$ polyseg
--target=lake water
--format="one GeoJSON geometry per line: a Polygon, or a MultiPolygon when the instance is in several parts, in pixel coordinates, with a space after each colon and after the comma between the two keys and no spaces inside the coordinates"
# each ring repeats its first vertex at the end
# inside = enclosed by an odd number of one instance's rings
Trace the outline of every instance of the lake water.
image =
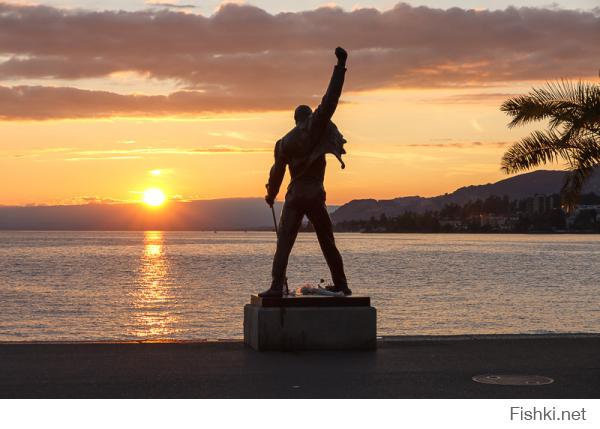
{"type": "MultiPolygon", "coordinates": [[[[250,300],[248,295],[268,288],[270,279],[270,265],[275,245],[274,233],[263,232],[5,232],[0,232],[0,341],[60,340],[218,339],[242,338],[243,305],[250,300]]],[[[357,294],[370,296],[378,311],[378,335],[389,335],[579,332],[600,332],[600,237],[587,235],[338,234],[336,238],[344,259],[351,288],[357,294]]],[[[300,234],[292,255],[288,272],[290,287],[317,283],[320,278],[330,278],[314,234],[300,234]]]]}

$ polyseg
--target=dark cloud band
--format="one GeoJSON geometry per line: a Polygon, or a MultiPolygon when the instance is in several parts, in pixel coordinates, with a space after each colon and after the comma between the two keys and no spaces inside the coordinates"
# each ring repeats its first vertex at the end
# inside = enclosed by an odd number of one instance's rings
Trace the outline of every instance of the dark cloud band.
{"type": "Polygon", "coordinates": [[[511,8],[501,11],[445,10],[399,4],[390,10],[360,9],[349,12],[334,8],[321,8],[313,11],[272,15],[254,6],[227,4],[211,17],[168,10],[148,10],[139,12],[67,10],[43,6],[28,6],[0,3],[0,58],[0,80],[55,78],[70,80],[108,76],[112,73],[127,71],[154,78],[176,80],[185,88],[195,90],[157,98],[98,93],[95,102],[85,101],[90,94],[67,88],[7,87],[0,89],[0,116],[6,118],[100,117],[114,114],[155,115],[167,112],[186,113],[286,109],[298,104],[314,104],[328,77],[334,46],[343,44],[350,52],[348,90],[360,91],[390,87],[403,88],[472,86],[561,77],[583,77],[596,75],[600,55],[600,17],[592,12],[553,9],[511,8]],[[47,99],[60,107],[53,113],[33,104],[47,99]],[[74,98],[82,100],[84,108],[68,105],[74,98]]]}

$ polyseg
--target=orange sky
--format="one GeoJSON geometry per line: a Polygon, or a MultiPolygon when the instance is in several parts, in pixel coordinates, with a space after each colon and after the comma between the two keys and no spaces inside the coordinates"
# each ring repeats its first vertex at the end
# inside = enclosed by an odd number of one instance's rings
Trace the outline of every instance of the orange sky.
{"type": "MultiPolygon", "coordinates": [[[[15,144],[2,149],[0,164],[3,183],[18,183],[2,190],[3,204],[72,203],[91,198],[137,201],[146,187],[159,187],[172,197],[191,199],[250,196],[261,196],[272,160],[273,143],[293,125],[291,111],[212,116],[201,119],[126,119],[0,122],[0,133],[15,144]]],[[[469,91],[429,90],[379,91],[362,94],[347,94],[334,119],[347,138],[346,170],[341,170],[335,157],[329,159],[326,183],[329,203],[342,203],[355,198],[389,198],[408,195],[430,196],[450,192],[460,186],[500,180],[504,177],[499,168],[499,160],[507,144],[526,133],[527,129],[507,130],[505,117],[499,110],[498,90],[516,90],[512,88],[492,88],[489,100],[457,102],[458,96],[464,96],[469,91]]]]}
{"type": "MultiPolygon", "coordinates": [[[[185,69],[188,56],[185,51],[161,62],[158,50],[147,64],[143,54],[133,62],[128,52],[114,52],[99,43],[94,57],[75,49],[64,53],[60,39],[35,28],[30,45],[19,36],[24,29],[12,30],[15,42],[9,45],[0,21],[0,119],[0,205],[66,204],[90,201],[139,201],[145,188],[158,187],[170,198],[199,199],[263,195],[274,143],[293,126],[292,113],[294,104],[317,104],[335,60],[332,50],[300,51],[314,73],[294,69],[294,45],[268,61],[264,58],[238,60],[241,53],[229,53],[231,65],[218,63],[219,73],[202,70],[200,78],[185,69]],[[48,39],[48,51],[38,52],[34,41],[48,39]],[[118,69],[123,54],[131,64],[118,69]]],[[[498,107],[511,94],[523,93],[546,80],[566,76],[566,69],[552,70],[566,51],[539,52],[535,35],[531,36],[532,53],[538,55],[536,66],[527,67],[527,53],[516,52],[509,67],[503,59],[510,46],[496,47],[493,55],[477,44],[466,47],[467,41],[441,46],[442,52],[457,51],[438,61],[440,55],[426,56],[443,41],[432,41],[432,46],[422,46],[419,38],[413,47],[390,47],[396,36],[393,29],[372,44],[388,46],[379,66],[376,49],[357,42],[360,34],[345,34],[340,42],[349,48],[347,86],[334,120],[348,141],[345,171],[333,157],[329,160],[326,183],[329,204],[340,204],[355,198],[390,198],[409,195],[431,196],[453,191],[460,186],[492,182],[505,178],[499,169],[500,158],[507,145],[530,132],[534,127],[510,130],[506,126],[508,119],[498,107]]],[[[595,72],[582,63],[573,64],[573,76],[591,76],[595,72]]],[[[256,13],[256,8],[237,6],[227,13],[256,13]]],[[[230,47],[223,45],[210,56],[218,59],[230,47]]],[[[336,19],[364,19],[342,11],[336,19]]],[[[406,10],[387,17],[397,19],[416,12],[406,10]]],[[[19,25],[26,25],[28,10],[15,9],[23,16],[19,25]]],[[[574,46],[583,35],[572,34],[574,46]]],[[[547,14],[530,20],[559,17],[547,14]]],[[[145,43],[144,32],[140,30],[139,43],[145,43]]],[[[251,32],[252,19],[243,20],[251,32]]],[[[467,15],[470,20],[480,20],[479,15],[467,15]]],[[[573,20],[593,17],[567,16],[573,20]]],[[[205,58],[206,52],[190,54],[205,58]]],[[[493,14],[481,22],[497,19],[493,14]]],[[[539,44],[550,36],[543,33],[539,44]]]]}

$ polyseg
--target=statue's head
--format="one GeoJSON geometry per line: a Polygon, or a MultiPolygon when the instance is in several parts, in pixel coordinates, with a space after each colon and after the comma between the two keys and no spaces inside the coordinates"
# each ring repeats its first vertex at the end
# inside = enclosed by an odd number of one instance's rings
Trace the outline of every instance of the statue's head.
{"type": "Polygon", "coordinates": [[[312,109],[309,106],[305,105],[299,105],[295,110],[294,114],[294,118],[297,125],[302,123],[306,121],[312,113],[312,109]]]}

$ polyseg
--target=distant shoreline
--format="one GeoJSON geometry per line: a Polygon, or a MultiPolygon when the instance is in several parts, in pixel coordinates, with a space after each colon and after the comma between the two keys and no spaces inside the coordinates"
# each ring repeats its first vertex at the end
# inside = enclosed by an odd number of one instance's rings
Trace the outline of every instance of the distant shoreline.
{"type": "MultiPolygon", "coordinates": [[[[439,235],[595,235],[600,234],[598,231],[540,231],[520,232],[484,231],[436,231],[438,232],[425,231],[346,231],[334,229],[335,233],[350,234],[376,234],[380,235],[393,234],[416,234],[439,235]]],[[[149,231],[172,232],[189,232],[224,233],[230,233],[235,232],[246,233],[267,232],[276,233],[271,229],[204,229],[130,229],[126,230],[122,229],[0,229],[0,233],[5,232],[144,232],[149,231]]],[[[305,231],[299,231],[300,234],[314,234],[314,231],[305,231]]]]}

